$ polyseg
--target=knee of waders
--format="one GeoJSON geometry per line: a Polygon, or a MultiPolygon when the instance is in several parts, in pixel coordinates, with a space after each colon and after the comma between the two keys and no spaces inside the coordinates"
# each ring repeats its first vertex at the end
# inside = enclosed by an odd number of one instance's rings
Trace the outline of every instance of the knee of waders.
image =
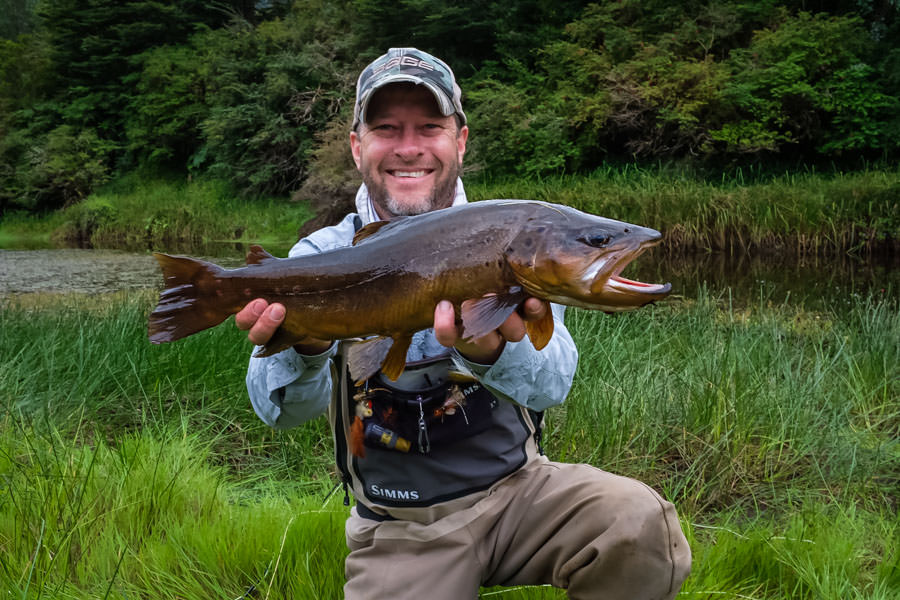
{"type": "Polygon", "coordinates": [[[621,561],[620,568],[644,579],[647,585],[658,591],[649,597],[667,598],[675,595],[690,572],[691,554],[674,506],[644,484],[636,482],[634,493],[617,518],[617,536],[615,543],[621,561]]]}

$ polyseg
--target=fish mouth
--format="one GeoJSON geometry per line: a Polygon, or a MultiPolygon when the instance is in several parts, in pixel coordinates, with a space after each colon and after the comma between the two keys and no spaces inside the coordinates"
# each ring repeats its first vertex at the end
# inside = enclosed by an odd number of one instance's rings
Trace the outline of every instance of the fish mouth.
{"type": "Polygon", "coordinates": [[[670,283],[659,284],[640,281],[621,276],[621,272],[644,252],[653,246],[657,245],[658,241],[652,241],[643,244],[633,252],[625,252],[608,273],[598,273],[591,287],[593,293],[598,294],[602,299],[603,309],[614,312],[640,306],[663,298],[670,293],[672,287],[670,283]]]}

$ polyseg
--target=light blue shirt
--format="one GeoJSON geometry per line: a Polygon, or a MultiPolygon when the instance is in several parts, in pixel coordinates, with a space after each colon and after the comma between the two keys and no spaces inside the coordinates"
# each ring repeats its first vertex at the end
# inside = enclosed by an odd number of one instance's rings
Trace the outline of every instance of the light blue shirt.
{"type": "MultiPolygon", "coordinates": [[[[527,336],[520,342],[507,342],[498,360],[492,366],[473,363],[452,350],[454,354],[496,397],[511,401],[536,411],[541,411],[563,402],[570,390],[579,355],[573,341],[563,322],[565,307],[553,303],[554,333],[549,343],[540,351],[536,350],[527,336]]],[[[270,426],[281,429],[295,426],[323,414],[327,409],[332,397],[332,381],[330,363],[337,350],[336,342],[330,349],[317,356],[301,355],[291,348],[269,357],[250,359],[246,382],[251,402],[257,415],[270,426]]],[[[351,245],[355,230],[355,213],[346,216],[339,224],[319,230],[295,244],[289,253],[290,258],[309,255],[351,245]]],[[[407,357],[408,362],[434,357],[447,353],[447,348],[438,343],[431,328],[415,333],[407,357]]],[[[365,186],[361,186],[356,202],[359,215],[364,225],[376,219],[365,186]]],[[[462,182],[458,181],[454,205],[466,202],[462,182]]]]}

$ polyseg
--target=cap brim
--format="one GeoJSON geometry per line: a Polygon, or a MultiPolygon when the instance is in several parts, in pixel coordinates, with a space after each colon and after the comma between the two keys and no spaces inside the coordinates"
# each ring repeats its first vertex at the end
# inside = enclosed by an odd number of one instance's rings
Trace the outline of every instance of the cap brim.
{"type": "Polygon", "coordinates": [[[387,85],[394,83],[412,83],[425,86],[432,94],[435,98],[438,104],[440,112],[445,116],[453,115],[457,112],[452,101],[441,88],[428,80],[413,75],[405,74],[392,74],[383,78],[366,90],[359,102],[359,113],[355,117],[353,126],[355,127],[361,122],[366,122],[366,114],[369,102],[376,91],[387,85]]]}

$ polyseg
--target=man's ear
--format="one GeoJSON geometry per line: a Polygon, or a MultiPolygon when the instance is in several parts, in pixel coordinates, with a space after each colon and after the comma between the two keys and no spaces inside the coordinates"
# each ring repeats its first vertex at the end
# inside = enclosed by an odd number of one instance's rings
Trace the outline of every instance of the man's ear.
{"type": "Polygon", "coordinates": [[[355,131],[350,131],[350,141],[351,151],[357,170],[360,170],[361,166],[360,154],[361,150],[361,142],[359,134],[355,131]]]}
{"type": "Polygon", "coordinates": [[[458,161],[461,165],[466,149],[466,144],[469,131],[468,126],[463,126],[459,131],[457,137],[457,141],[458,161]]]}

